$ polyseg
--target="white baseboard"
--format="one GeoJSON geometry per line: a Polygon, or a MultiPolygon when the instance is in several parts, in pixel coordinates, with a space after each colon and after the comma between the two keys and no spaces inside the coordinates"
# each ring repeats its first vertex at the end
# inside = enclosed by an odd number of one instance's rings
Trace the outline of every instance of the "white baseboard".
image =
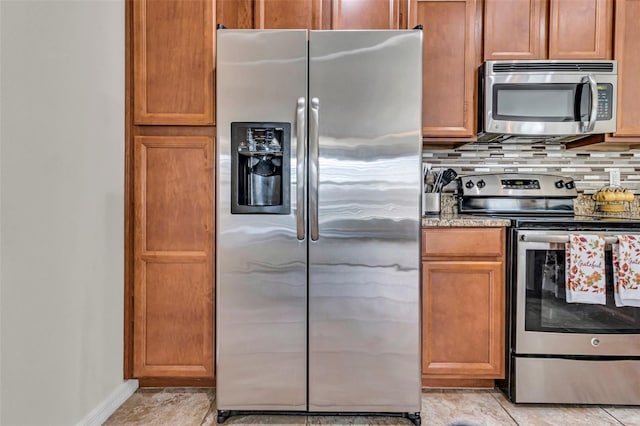
{"type": "Polygon", "coordinates": [[[117,386],[115,390],[104,400],[97,406],[83,419],[76,426],[100,426],[139,388],[138,380],[132,379],[124,382],[117,386]]]}

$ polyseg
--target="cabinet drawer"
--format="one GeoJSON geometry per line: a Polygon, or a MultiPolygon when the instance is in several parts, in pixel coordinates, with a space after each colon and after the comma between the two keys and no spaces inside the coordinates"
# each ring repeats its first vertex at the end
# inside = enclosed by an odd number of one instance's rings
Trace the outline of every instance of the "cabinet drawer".
{"type": "Polygon", "coordinates": [[[499,257],[503,256],[505,243],[504,237],[505,233],[505,228],[429,228],[422,231],[422,256],[427,257],[465,257],[484,256],[499,257]]]}

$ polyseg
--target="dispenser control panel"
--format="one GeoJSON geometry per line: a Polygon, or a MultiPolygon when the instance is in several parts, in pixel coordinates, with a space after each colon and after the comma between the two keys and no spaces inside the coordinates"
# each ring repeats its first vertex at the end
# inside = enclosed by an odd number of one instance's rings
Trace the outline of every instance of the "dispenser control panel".
{"type": "Polygon", "coordinates": [[[232,122],[231,127],[231,152],[232,170],[231,183],[232,191],[231,214],[290,214],[290,169],[289,165],[291,134],[291,123],[263,122],[232,122]]]}

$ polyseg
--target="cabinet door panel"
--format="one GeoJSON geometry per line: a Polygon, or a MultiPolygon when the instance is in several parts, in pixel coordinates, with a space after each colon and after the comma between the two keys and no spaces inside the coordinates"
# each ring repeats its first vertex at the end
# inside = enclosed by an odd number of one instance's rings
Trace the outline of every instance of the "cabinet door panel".
{"type": "Polygon", "coordinates": [[[613,2],[609,0],[550,0],[549,9],[549,59],[612,59],[612,34],[613,2]]]}
{"type": "Polygon", "coordinates": [[[541,59],[546,57],[546,14],[547,0],[485,0],[484,32],[484,60],[521,59],[541,59]]]}
{"type": "Polygon", "coordinates": [[[616,5],[615,46],[614,57],[618,62],[618,93],[617,116],[617,130],[614,136],[635,137],[640,136],[640,77],[640,42],[640,0],[617,0],[616,5]]]}
{"type": "Polygon", "coordinates": [[[504,376],[504,275],[502,262],[462,261],[423,261],[423,372],[423,377],[430,378],[446,377],[455,379],[482,378],[500,378],[504,376]]]}
{"type": "Polygon", "coordinates": [[[204,161],[202,148],[189,145],[188,141],[173,138],[173,142],[186,142],[187,146],[161,144],[157,145],[145,145],[145,156],[143,160],[147,172],[143,175],[145,211],[141,213],[144,215],[146,227],[142,230],[147,236],[145,243],[147,251],[197,251],[206,246],[208,235],[207,227],[210,197],[205,197],[201,188],[208,185],[207,176],[203,174],[202,162],[204,161]]]}
{"type": "Polygon", "coordinates": [[[332,29],[400,29],[400,15],[399,8],[401,0],[332,0],[332,29]]]}
{"type": "Polygon", "coordinates": [[[210,331],[210,322],[207,316],[211,314],[211,305],[212,297],[211,286],[207,284],[207,265],[204,257],[195,263],[181,263],[177,261],[166,263],[157,259],[150,259],[145,262],[142,273],[144,277],[139,294],[142,303],[140,321],[145,333],[139,340],[143,366],[138,374],[142,376],[152,375],[157,376],[165,375],[178,376],[194,375],[204,377],[212,375],[212,356],[203,356],[213,344],[213,337],[210,331]]]}
{"type": "Polygon", "coordinates": [[[213,378],[213,138],[206,136],[136,136],[134,140],[134,182],[134,236],[134,377],[188,377],[213,378]]]}
{"type": "Polygon", "coordinates": [[[322,0],[255,0],[254,7],[254,28],[259,29],[321,29],[322,21],[322,0]]]}
{"type": "Polygon", "coordinates": [[[475,28],[476,0],[447,0],[443,1],[421,0],[412,0],[409,27],[422,24],[424,28],[423,51],[423,137],[473,137],[476,132],[476,35],[475,28]]]}
{"type": "Polygon", "coordinates": [[[254,17],[253,2],[252,0],[216,0],[216,12],[217,24],[221,24],[230,29],[249,29],[253,28],[254,17]]]}
{"type": "Polygon", "coordinates": [[[504,255],[505,241],[505,228],[501,227],[497,228],[486,228],[482,229],[470,228],[433,228],[422,230],[422,257],[478,257],[482,256],[489,257],[500,257],[504,255]]]}
{"type": "Polygon", "coordinates": [[[133,11],[134,67],[134,124],[160,124],[197,125],[214,123],[213,94],[214,87],[213,70],[214,65],[213,56],[214,37],[212,0],[139,0],[134,3],[133,11]]]}

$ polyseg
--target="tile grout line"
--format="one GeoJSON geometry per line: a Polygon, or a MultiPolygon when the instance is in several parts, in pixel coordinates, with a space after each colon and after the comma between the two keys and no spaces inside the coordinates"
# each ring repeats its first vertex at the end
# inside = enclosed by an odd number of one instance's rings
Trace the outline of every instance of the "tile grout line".
{"type": "Polygon", "coordinates": [[[608,415],[616,421],[622,425],[625,426],[625,424],[621,421],[618,419],[605,408],[601,406],[598,407],[605,412],[608,415]]]}
{"type": "MultiPolygon", "coordinates": [[[[215,392],[214,390],[213,398],[211,401],[211,402],[208,409],[205,413],[205,414],[200,423],[200,426],[203,426],[205,421],[210,413],[212,413],[215,404],[216,396],[215,392]]],[[[217,424],[217,416],[214,418],[216,419],[215,423],[217,424]]]]}
{"type": "Polygon", "coordinates": [[[517,420],[513,417],[500,401],[500,399],[496,397],[496,395],[492,393],[489,394],[492,396],[492,397],[498,404],[503,410],[513,421],[515,425],[520,426],[520,425],[517,420]]]}

